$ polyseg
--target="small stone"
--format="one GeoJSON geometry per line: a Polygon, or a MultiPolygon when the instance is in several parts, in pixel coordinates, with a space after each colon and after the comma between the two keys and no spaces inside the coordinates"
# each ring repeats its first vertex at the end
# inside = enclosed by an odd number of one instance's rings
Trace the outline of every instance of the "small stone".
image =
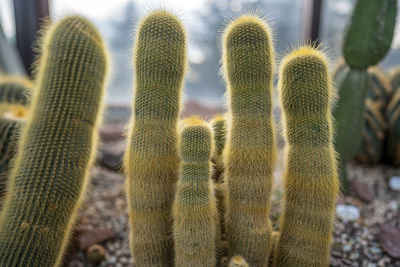
{"type": "Polygon", "coordinates": [[[350,252],[352,248],[350,245],[347,244],[343,246],[342,249],[343,252],[350,252]]]}
{"type": "Polygon", "coordinates": [[[124,126],[121,124],[111,124],[104,126],[100,131],[100,138],[103,143],[112,142],[118,141],[122,139],[123,137],[124,126]]]}
{"type": "Polygon", "coordinates": [[[371,190],[363,183],[359,180],[359,179],[355,178],[351,180],[351,189],[354,193],[356,197],[368,203],[373,201],[375,197],[375,193],[371,190]]]}
{"type": "Polygon", "coordinates": [[[108,263],[113,264],[115,264],[117,262],[117,258],[114,256],[113,256],[108,259],[108,263]]]}
{"type": "Polygon", "coordinates": [[[400,191],[400,176],[394,176],[390,178],[389,182],[389,186],[392,190],[396,191],[400,191]]]}
{"type": "Polygon", "coordinates": [[[89,261],[93,263],[98,263],[104,260],[106,253],[104,247],[98,244],[94,244],[89,247],[86,252],[86,256],[88,260],[89,261]]]}
{"type": "Polygon", "coordinates": [[[113,238],[114,238],[115,234],[113,230],[109,228],[104,229],[98,228],[97,229],[89,230],[82,231],[79,237],[79,248],[82,250],[86,250],[89,246],[100,243],[104,242],[113,238]]]}
{"type": "Polygon", "coordinates": [[[379,241],[384,251],[388,253],[391,257],[395,258],[400,259],[400,231],[397,229],[387,224],[385,224],[381,229],[378,236],[379,236],[379,241]]]}
{"type": "Polygon", "coordinates": [[[347,205],[339,204],[338,206],[337,204],[336,211],[337,217],[344,221],[356,221],[360,216],[360,212],[359,208],[356,207],[351,205],[347,205]]]}

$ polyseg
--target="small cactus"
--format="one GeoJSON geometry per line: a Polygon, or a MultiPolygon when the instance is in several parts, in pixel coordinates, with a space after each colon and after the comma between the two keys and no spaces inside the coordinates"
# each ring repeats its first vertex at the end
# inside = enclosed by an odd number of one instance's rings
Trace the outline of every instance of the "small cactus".
{"type": "Polygon", "coordinates": [[[274,262],[276,266],[329,266],[329,253],[335,209],[335,203],[339,186],[336,164],[336,157],[332,142],[333,136],[333,129],[330,105],[334,95],[328,70],[328,63],[324,54],[317,49],[308,46],[297,49],[285,57],[282,63],[280,71],[279,87],[287,148],[286,169],[284,180],[285,193],[284,198],[284,209],[281,223],[279,240],[276,247],[274,262]]]}
{"type": "Polygon", "coordinates": [[[223,162],[223,151],[225,146],[226,140],[227,129],[226,120],[224,116],[219,115],[214,117],[211,123],[214,134],[214,139],[215,147],[212,158],[214,165],[214,169],[213,178],[216,182],[221,183],[223,182],[224,163],[223,162]]]}
{"type": "Polygon", "coordinates": [[[249,265],[243,257],[241,256],[235,255],[237,256],[232,257],[232,258],[229,264],[229,267],[249,267],[249,265]]]}
{"type": "Polygon", "coordinates": [[[127,178],[127,192],[131,234],[130,242],[132,253],[137,266],[170,266],[173,262],[173,246],[171,213],[178,173],[179,158],[177,148],[177,123],[180,110],[180,98],[186,64],[186,35],[182,24],[175,16],[165,11],[155,11],[146,16],[139,25],[136,39],[134,60],[135,68],[135,95],[133,113],[128,139],[128,146],[124,160],[125,171],[127,178]]]}
{"type": "Polygon", "coordinates": [[[232,255],[241,255],[249,262],[250,266],[267,266],[272,244],[272,227],[269,219],[270,199],[273,179],[272,175],[275,159],[275,134],[272,115],[272,86],[274,51],[271,31],[267,23],[258,17],[251,15],[247,15],[239,18],[228,25],[223,36],[223,62],[224,74],[230,99],[229,109],[231,118],[229,123],[229,132],[225,149],[225,178],[228,188],[227,235],[232,255]]]}
{"type": "Polygon", "coordinates": [[[5,76],[0,78],[0,211],[2,204],[2,200],[5,195],[7,183],[8,183],[8,172],[11,166],[11,163],[16,153],[17,147],[17,141],[19,137],[20,130],[28,114],[28,111],[33,85],[30,81],[24,78],[14,77],[9,77],[5,76]]]}
{"type": "Polygon", "coordinates": [[[43,40],[41,61],[39,67],[35,91],[29,116],[18,144],[18,152],[13,169],[10,174],[10,183],[0,218],[0,266],[58,266],[62,263],[63,252],[67,244],[76,213],[88,182],[88,172],[95,155],[95,146],[107,66],[105,50],[100,34],[90,22],[80,16],[69,16],[50,27],[43,40]]]}
{"type": "Polygon", "coordinates": [[[207,124],[196,117],[192,117],[184,120],[181,135],[180,153],[181,159],[179,179],[177,186],[177,191],[175,200],[173,206],[173,232],[175,244],[175,266],[179,267],[188,266],[216,266],[216,237],[217,225],[215,221],[217,218],[217,213],[211,178],[211,157],[213,141],[211,131],[207,124]]]}

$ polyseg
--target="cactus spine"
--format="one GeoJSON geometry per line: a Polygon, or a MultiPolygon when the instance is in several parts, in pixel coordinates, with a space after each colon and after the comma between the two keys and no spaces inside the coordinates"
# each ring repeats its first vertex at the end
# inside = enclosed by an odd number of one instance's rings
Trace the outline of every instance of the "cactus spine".
{"type": "Polygon", "coordinates": [[[212,158],[214,165],[214,169],[213,178],[216,182],[221,183],[223,182],[224,163],[223,162],[223,151],[225,146],[227,129],[226,120],[224,116],[218,115],[211,121],[211,125],[213,130],[214,136],[215,149],[214,149],[212,158]]]}
{"type": "Polygon", "coordinates": [[[177,122],[180,109],[180,98],[186,64],[186,35],[182,24],[175,16],[165,11],[157,11],[150,14],[142,20],[137,32],[134,61],[135,67],[135,94],[133,116],[128,138],[128,148],[126,152],[124,162],[127,184],[131,237],[131,247],[136,265],[141,266],[170,266],[173,260],[172,215],[171,213],[178,173],[179,158],[177,148],[177,122]]]}
{"type": "Polygon", "coordinates": [[[213,141],[211,131],[205,122],[195,117],[185,119],[181,135],[180,153],[181,159],[179,178],[176,196],[173,206],[173,231],[175,246],[175,266],[208,266],[212,267],[216,266],[216,226],[217,213],[211,178],[211,154],[213,141]]]}
{"type": "Polygon", "coordinates": [[[275,160],[275,141],[271,102],[272,98],[273,55],[272,36],[268,25],[261,19],[255,16],[250,15],[241,17],[229,24],[223,35],[223,61],[224,73],[230,99],[230,110],[231,114],[230,129],[225,151],[226,155],[226,180],[228,187],[227,237],[232,255],[241,255],[249,262],[250,266],[267,266],[272,244],[271,236],[272,230],[269,215],[270,206],[269,202],[273,180],[272,171],[275,160]]]}
{"type": "Polygon", "coordinates": [[[49,29],[43,40],[41,60],[30,114],[18,145],[19,152],[10,176],[10,186],[0,218],[0,266],[56,266],[60,264],[76,212],[88,181],[88,170],[93,161],[100,107],[102,100],[106,69],[106,56],[101,36],[90,22],[80,16],[71,16],[61,20],[49,29]]]}
{"type": "Polygon", "coordinates": [[[338,193],[338,180],[335,155],[332,140],[332,122],[330,110],[330,103],[333,96],[333,92],[328,71],[327,60],[322,52],[310,47],[301,47],[290,54],[283,60],[280,72],[279,89],[282,104],[285,133],[287,144],[287,158],[284,184],[285,186],[284,209],[279,238],[274,261],[276,266],[328,266],[329,260],[329,251],[334,214],[335,201],[338,193]]]}

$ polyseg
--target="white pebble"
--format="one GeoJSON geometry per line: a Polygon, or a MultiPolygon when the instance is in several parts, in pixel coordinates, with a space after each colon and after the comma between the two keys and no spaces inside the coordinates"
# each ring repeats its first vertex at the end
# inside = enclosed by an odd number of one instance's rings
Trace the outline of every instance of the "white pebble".
{"type": "Polygon", "coordinates": [[[337,204],[336,211],[337,217],[344,221],[353,221],[357,220],[360,216],[360,212],[358,208],[354,206],[350,205],[346,205],[340,204],[338,206],[337,204]]]}
{"type": "Polygon", "coordinates": [[[400,177],[398,176],[394,176],[390,178],[389,185],[390,188],[395,191],[400,191],[400,177]]]}

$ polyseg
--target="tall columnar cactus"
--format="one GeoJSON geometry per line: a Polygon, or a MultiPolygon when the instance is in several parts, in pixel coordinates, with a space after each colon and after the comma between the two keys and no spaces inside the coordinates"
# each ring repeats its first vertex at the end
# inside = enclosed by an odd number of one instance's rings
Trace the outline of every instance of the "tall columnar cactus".
{"type": "Polygon", "coordinates": [[[181,133],[180,152],[181,160],[176,197],[173,206],[173,230],[175,249],[175,266],[216,266],[216,226],[217,213],[211,178],[211,156],[213,143],[211,130],[205,122],[196,117],[191,117],[184,121],[181,133]]]}
{"type": "Polygon", "coordinates": [[[278,244],[276,248],[274,261],[276,266],[328,266],[329,260],[329,252],[334,216],[334,208],[339,186],[336,165],[335,153],[332,142],[333,128],[330,107],[333,92],[330,79],[327,60],[324,54],[316,49],[309,47],[301,47],[290,54],[283,60],[280,72],[279,89],[282,104],[285,134],[287,145],[287,155],[286,170],[284,179],[285,191],[284,203],[285,203],[278,244]]]}
{"type": "Polygon", "coordinates": [[[339,99],[337,103],[333,114],[337,125],[337,136],[335,140],[335,146],[340,158],[340,173],[343,189],[346,190],[349,184],[346,172],[344,168],[347,162],[352,159],[360,148],[364,126],[365,101],[369,89],[366,70],[369,66],[374,65],[380,61],[386,54],[390,47],[393,36],[394,28],[396,20],[397,4],[397,0],[384,0],[380,1],[372,0],[357,0],[344,40],[343,47],[343,52],[346,63],[351,68],[344,71],[341,75],[337,75],[336,84],[339,89],[339,99]]]}
{"type": "Polygon", "coordinates": [[[156,11],[144,18],[139,26],[137,32],[134,61],[135,67],[135,94],[133,116],[128,139],[129,143],[124,162],[127,179],[127,187],[131,234],[131,247],[135,261],[138,266],[171,266],[173,255],[172,221],[171,214],[176,184],[178,177],[178,168],[179,158],[177,148],[177,122],[180,109],[180,98],[186,64],[186,35],[182,24],[175,16],[165,11],[156,11]]]}
{"type": "Polygon", "coordinates": [[[24,122],[27,115],[28,105],[30,101],[33,85],[29,80],[17,77],[0,77],[0,207],[5,193],[8,177],[8,172],[10,168],[12,158],[15,156],[16,152],[17,142],[20,130],[24,122]]]}
{"type": "Polygon", "coordinates": [[[90,22],[80,16],[71,16],[61,20],[49,28],[43,40],[41,60],[30,114],[20,140],[18,154],[10,176],[10,184],[0,219],[0,266],[55,266],[60,265],[76,213],[88,182],[88,170],[94,158],[95,145],[107,65],[105,51],[101,36],[90,22]]]}
{"type": "Polygon", "coordinates": [[[272,96],[273,56],[272,36],[269,26],[261,19],[254,15],[243,16],[229,24],[223,35],[223,64],[230,100],[229,108],[231,113],[230,129],[225,151],[226,168],[225,173],[229,196],[227,218],[227,235],[232,255],[241,255],[249,262],[250,266],[266,266],[271,249],[271,223],[269,219],[270,199],[272,184],[272,171],[275,160],[275,138],[272,114],[272,96]]]}

